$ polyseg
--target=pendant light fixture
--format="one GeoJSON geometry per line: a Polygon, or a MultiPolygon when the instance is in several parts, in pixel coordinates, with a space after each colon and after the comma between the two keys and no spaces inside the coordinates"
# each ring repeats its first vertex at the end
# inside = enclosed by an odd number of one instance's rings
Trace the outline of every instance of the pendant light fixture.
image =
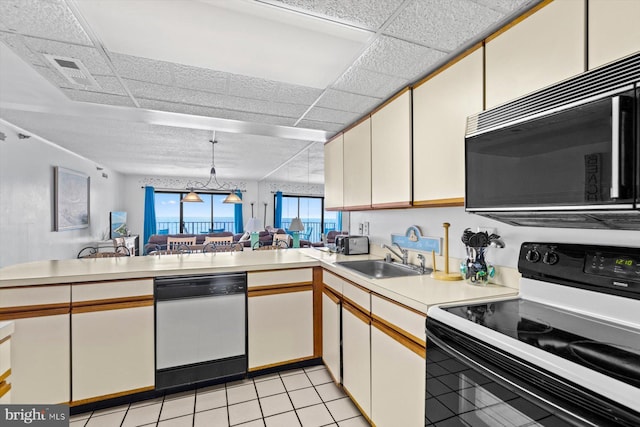
{"type": "Polygon", "coordinates": [[[212,139],[209,141],[211,144],[211,163],[210,174],[207,182],[203,183],[196,181],[189,181],[187,184],[187,188],[189,192],[180,202],[204,202],[194,190],[199,190],[228,191],[230,192],[223,202],[224,203],[231,203],[235,204],[242,203],[242,199],[236,194],[237,188],[231,187],[228,183],[220,184],[217,178],[215,164],[215,144],[219,143],[215,140],[215,131],[213,131],[212,139]]]}

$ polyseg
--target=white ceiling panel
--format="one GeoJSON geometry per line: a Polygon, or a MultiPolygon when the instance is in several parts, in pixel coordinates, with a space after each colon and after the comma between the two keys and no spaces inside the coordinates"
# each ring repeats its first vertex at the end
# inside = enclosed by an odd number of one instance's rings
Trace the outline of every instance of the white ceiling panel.
{"type": "Polygon", "coordinates": [[[340,123],[346,125],[353,122],[359,118],[361,114],[337,110],[335,110],[319,107],[313,107],[305,117],[306,120],[324,121],[334,123],[340,123]]]}
{"type": "Polygon", "coordinates": [[[225,110],[217,108],[210,108],[196,105],[176,103],[142,98],[138,97],[136,98],[141,108],[152,110],[174,112],[191,115],[208,117],[229,118],[224,116],[225,110]]]}
{"type": "Polygon", "coordinates": [[[330,89],[323,94],[323,95],[317,103],[316,106],[339,110],[361,113],[365,113],[371,110],[376,106],[382,103],[383,99],[361,95],[330,89]]]}
{"type": "Polygon", "coordinates": [[[344,124],[336,123],[332,123],[324,121],[320,121],[304,119],[298,123],[298,127],[306,128],[311,129],[319,129],[328,131],[333,132],[337,132],[343,129],[345,126],[344,124]]]}
{"type": "Polygon", "coordinates": [[[293,104],[279,103],[255,99],[245,98],[233,96],[224,96],[224,108],[255,113],[260,113],[295,118],[299,117],[306,111],[306,106],[293,104]]]}
{"type": "Polygon", "coordinates": [[[178,103],[187,104],[191,104],[218,108],[223,106],[223,96],[218,94],[211,93],[200,91],[150,83],[135,80],[125,79],[124,82],[134,96],[149,99],[153,99],[178,103]]]}
{"type": "Polygon", "coordinates": [[[223,94],[228,92],[228,81],[231,74],[223,72],[178,64],[173,64],[173,73],[176,85],[181,87],[223,94]]]}
{"type": "Polygon", "coordinates": [[[278,87],[278,83],[274,81],[247,76],[232,74],[229,79],[229,94],[239,97],[260,99],[263,100],[269,100],[274,99],[278,87]]]}
{"type": "Polygon", "coordinates": [[[532,4],[537,2],[530,0],[475,0],[476,3],[480,4],[493,9],[504,14],[509,14],[528,4],[532,4]]]}
{"type": "Polygon", "coordinates": [[[1,41],[10,48],[27,62],[34,65],[47,66],[48,64],[45,58],[40,54],[32,52],[23,41],[23,37],[15,34],[0,32],[0,41],[1,41]]]}
{"type": "Polygon", "coordinates": [[[484,31],[502,18],[503,14],[468,0],[413,0],[413,2],[398,15],[384,32],[403,39],[420,43],[427,46],[447,51],[451,51],[471,39],[474,35],[484,31]]]}
{"type": "Polygon", "coordinates": [[[310,105],[322,94],[322,89],[318,89],[309,87],[280,83],[277,91],[273,99],[274,101],[279,102],[295,104],[310,105]]]}
{"type": "Polygon", "coordinates": [[[96,48],[71,44],[48,40],[30,37],[24,37],[25,44],[33,51],[45,54],[58,55],[80,60],[93,75],[112,75],[113,73],[111,69],[103,57],[96,48]]]}
{"type": "Polygon", "coordinates": [[[63,0],[0,0],[0,21],[11,30],[21,34],[67,42],[93,46],[92,42],[74,16],[68,8],[63,0]]]}
{"type": "Polygon", "coordinates": [[[266,0],[266,2],[275,4],[280,3],[285,7],[289,7],[295,10],[304,11],[319,16],[327,17],[338,21],[347,23],[373,30],[379,29],[392,15],[401,4],[403,0],[326,0],[322,1],[296,0],[266,0]]]}
{"type": "Polygon", "coordinates": [[[382,36],[377,39],[357,61],[357,65],[370,70],[385,74],[393,75],[411,80],[415,79],[423,73],[432,65],[446,55],[445,53],[432,49],[387,36],[382,36]]]}
{"type": "Polygon", "coordinates": [[[61,90],[72,100],[76,101],[119,106],[127,106],[132,107],[135,105],[129,97],[88,91],[62,88],[61,90]]]}
{"type": "Polygon", "coordinates": [[[334,88],[349,92],[378,97],[385,98],[389,95],[396,92],[410,83],[408,79],[382,74],[358,66],[354,66],[348,69],[333,86],[334,88]]]}
{"type": "Polygon", "coordinates": [[[293,126],[295,122],[295,119],[286,117],[270,115],[271,114],[262,114],[240,111],[226,110],[223,114],[224,118],[241,121],[262,123],[280,126],[293,126]]]}
{"type": "Polygon", "coordinates": [[[172,73],[173,66],[171,63],[143,58],[111,53],[109,56],[119,75],[124,78],[167,85],[174,85],[173,71],[172,73]]]}

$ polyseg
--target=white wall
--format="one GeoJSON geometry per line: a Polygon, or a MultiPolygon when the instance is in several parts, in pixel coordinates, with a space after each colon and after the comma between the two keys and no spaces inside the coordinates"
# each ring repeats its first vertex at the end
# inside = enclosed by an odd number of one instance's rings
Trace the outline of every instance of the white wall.
{"type": "Polygon", "coordinates": [[[466,213],[462,207],[454,208],[423,208],[377,211],[351,212],[349,233],[357,234],[359,223],[367,221],[370,223],[370,240],[373,245],[390,244],[391,234],[403,234],[410,225],[417,225],[425,236],[444,237],[442,224],[446,222],[450,223],[449,234],[450,246],[449,253],[450,257],[462,259],[466,257],[461,237],[465,228],[469,227],[474,231],[479,227],[493,228],[504,240],[506,247],[502,249],[492,248],[486,257],[495,265],[515,268],[521,243],[527,241],[576,243],[628,246],[638,247],[640,240],[640,231],[571,229],[527,227],[516,227],[478,216],[466,213]]]}
{"type": "Polygon", "coordinates": [[[0,119],[0,131],[6,135],[5,141],[0,141],[0,267],[32,261],[74,258],[83,247],[102,239],[109,229],[109,215],[111,211],[124,210],[124,204],[121,198],[121,175],[108,169],[98,171],[95,163],[72,153],[36,136],[26,139],[17,138],[17,133],[31,134],[0,119]],[[84,173],[90,176],[90,228],[53,232],[53,170],[56,165],[84,173]],[[102,177],[103,172],[109,175],[107,179],[102,177]]]}

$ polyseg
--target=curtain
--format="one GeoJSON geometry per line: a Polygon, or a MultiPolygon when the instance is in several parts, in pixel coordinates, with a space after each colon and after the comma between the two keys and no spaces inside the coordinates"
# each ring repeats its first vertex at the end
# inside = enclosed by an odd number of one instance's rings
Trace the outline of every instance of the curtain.
{"type": "MultiPolygon", "coordinates": [[[[238,202],[234,207],[235,233],[243,233],[243,210],[242,212],[243,204],[238,202]]],[[[235,194],[242,200],[242,194],[240,190],[236,190],[235,194]]]]}
{"type": "Polygon", "coordinates": [[[336,215],[336,231],[342,231],[342,211],[338,211],[336,215]]]}
{"type": "Polygon", "coordinates": [[[282,228],[282,191],[278,191],[274,194],[276,194],[276,201],[274,224],[274,228],[279,229],[277,228],[282,228]]]}
{"type": "Polygon", "coordinates": [[[144,220],[144,231],[143,235],[144,239],[144,243],[147,243],[152,235],[156,234],[156,225],[155,202],[155,196],[154,187],[150,186],[145,186],[145,197],[144,220]]]}

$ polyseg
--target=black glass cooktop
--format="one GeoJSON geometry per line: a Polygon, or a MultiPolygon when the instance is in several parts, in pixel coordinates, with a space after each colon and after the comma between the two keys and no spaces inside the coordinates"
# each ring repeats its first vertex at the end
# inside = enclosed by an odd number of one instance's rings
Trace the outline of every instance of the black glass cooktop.
{"type": "Polygon", "coordinates": [[[569,312],[546,305],[521,299],[514,299],[486,304],[469,305],[445,308],[451,313],[533,346],[607,375],[640,388],[640,330],[634,329],[569,312]]]}

